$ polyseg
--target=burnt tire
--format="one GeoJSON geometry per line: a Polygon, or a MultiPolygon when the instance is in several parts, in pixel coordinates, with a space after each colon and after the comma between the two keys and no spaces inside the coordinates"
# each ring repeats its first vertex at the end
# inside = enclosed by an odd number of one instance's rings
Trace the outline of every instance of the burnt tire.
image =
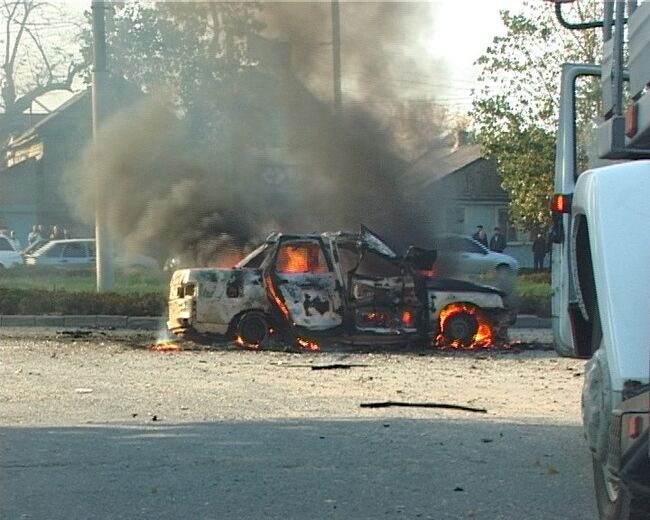
{"type": "Polygon", "coordinates": [[[445,320],[442,326],[442,333],[446,340],[451,343],[456,341],[460,343],[464,346],[469,346],[472,342],[474,337],[478,331],[479,325],[478,319],[474,316],[466,312],[462,312],[454,315],[445,320]]]}
{"type": "Polygon", "coordinates": [[[240,317],[235,328],[235,335],[239,337],[246,345],[260,345],[268,339],[269,333],[269,322],[265,314],[261,312],[254,311],[252,312],[247,312],[240,317]]]}

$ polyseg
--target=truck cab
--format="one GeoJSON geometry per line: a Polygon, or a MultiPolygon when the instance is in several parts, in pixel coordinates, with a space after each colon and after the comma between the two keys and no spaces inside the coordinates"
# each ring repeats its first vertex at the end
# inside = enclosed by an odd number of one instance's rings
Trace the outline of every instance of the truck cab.
{"type": "Polygon", "coordinates": [[[650,243],[646,231],[650,217],[650,115],[650,4],[619,0],[604,2],[602,20],[572,25],[563,19],[561,2],[556,0],[556,12],[561,23],[571,29],[603,29],[603,59],[601,64],[565,64],[562,69],[560,109],[552,210],[552,317],[555,348],[560,355],[587,358],[582,399],[582,415],[585,437],[592,455],[595,490],[600,520],[641,520],[650,518],[650,460],[649,447],[650,401],[650,326],[650,243]],[[596,138],[598,160],[610,162],[580,171],[577,158],[576,82],[582,76],[599,78],[602,95],[596,138]],[[624,83],[629,81],[629,95],[625,93],[624,83]]]}

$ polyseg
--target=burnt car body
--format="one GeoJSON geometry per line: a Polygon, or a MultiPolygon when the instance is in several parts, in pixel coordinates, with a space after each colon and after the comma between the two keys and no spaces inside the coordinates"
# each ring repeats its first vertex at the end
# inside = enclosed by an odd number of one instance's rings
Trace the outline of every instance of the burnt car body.
{"type": "MultiPolygon", "coordinates": [[[[168,328],[173,332],[226,335],[246,345],[260,345],[273,333],[281,333],[292,339],[332,337],[365,337],[370,341],[378,341],[382,338],[433,338],[441,333],[440,314],[452,304],[462,303],[481,312],[496,329],[503,329],[513,322],[514,313],[504,304],[504,295],[497,289],[462,281],[429,278],[421,274],[426,271],[424,264],[433,262],[436,254],[423,250],[401,257],[368,229],[360,233],[334,232],[295,235],[271,234],[264,243],[232,268],[200,268],[175,270],[170,283],[168,328]]],[[[474,335],[475,317],[455,320],[448,339],[467,341],[474,335]]]]}

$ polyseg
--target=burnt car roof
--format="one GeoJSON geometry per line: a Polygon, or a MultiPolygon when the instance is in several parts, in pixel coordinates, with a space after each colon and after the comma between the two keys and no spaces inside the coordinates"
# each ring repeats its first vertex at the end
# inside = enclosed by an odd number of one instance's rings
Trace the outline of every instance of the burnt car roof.
{"type": "Polygon", "coordinates": [[[384,242],[381,238],[367,228],[363,227],[360,232],[340,231],[332,231],[292,234],[286,234],[278,232],[269,233],[264,243],[270,244],[274,244],[284,239],[292,240],[309,239],[325,239],[329,240],[344,239],[363,242],[370,249],[389,258],[397,258],[398,256],[389,245],[384,242]]]}

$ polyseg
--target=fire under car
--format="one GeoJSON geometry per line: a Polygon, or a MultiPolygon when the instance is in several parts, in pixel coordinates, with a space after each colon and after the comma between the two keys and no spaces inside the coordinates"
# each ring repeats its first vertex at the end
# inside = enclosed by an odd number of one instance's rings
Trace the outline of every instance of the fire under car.
{"type": "Polygon", "coordinates": [[[261,245],[232,268],[193,268],[174,271],[170,284],[168,329],[178,335],[224,336],[242,345],[254,347],[263,346],[274,336],[312,350],[319,350],[318,342],[325,338],[362,343],[421,340],[458,347],[483,346],[505,332],[516,315],[506,304],[505,294],[498,289],[461,280],[443,279],[432,276],[436,252],[412,248],[403,256],[398,255],[376,235],[364,228],[360,233],[338,232],[293,235],[274,233],[261,245]]]}

